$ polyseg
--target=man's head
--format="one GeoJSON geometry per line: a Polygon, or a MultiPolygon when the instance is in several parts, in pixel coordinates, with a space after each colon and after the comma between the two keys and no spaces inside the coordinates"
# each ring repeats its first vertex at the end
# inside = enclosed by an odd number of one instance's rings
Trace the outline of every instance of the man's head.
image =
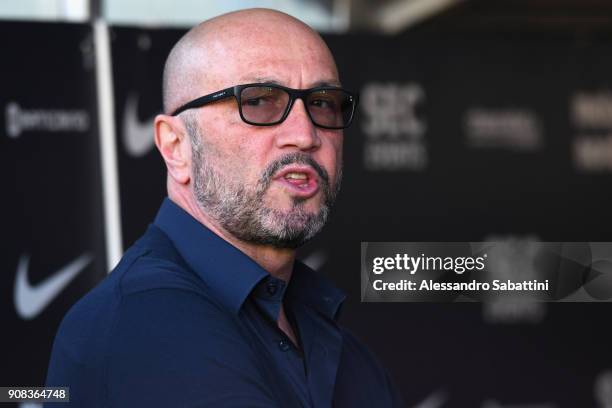
{"type": "MultiPolygon", "coordinates": [[[[270,126],[258,126],[242,121],[236,97],[223,98],[201,107],[186,110],[175,116],[169,115],[182,105],[199,97],[242,84],[261,83],[274,84],[293,89],[307,89],[322,86],[340,86],[337,70],[331,53],[319,35],[303,23],[285,14],[270,10],[254,9],[230,13],[202,23],[191,30],[175,45],[166,62],[163,85],[165,115],[156,117],[156,143],[167,164],[169,196],[198,218],[202,218],[242,241],[282,248],[295,248],[317,233],[323,226],[340,185],[343,135],[342,131],[315,126],[310,118],[321,101],[296,98],[284,121],[270,126]],[[312,104],[307,113],[305,104],[312,104]]],[[[257,98],[247,99],[244,91],[241,105],[242,116],[251,115],[246,110],[262,102],[257,98]]],[[[277,88],[269,91],[283,92],[277,88]]]]}

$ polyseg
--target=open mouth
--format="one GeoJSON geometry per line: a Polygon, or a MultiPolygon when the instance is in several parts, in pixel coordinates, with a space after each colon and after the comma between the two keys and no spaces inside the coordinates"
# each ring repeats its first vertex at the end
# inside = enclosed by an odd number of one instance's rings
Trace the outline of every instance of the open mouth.
{"type": "Polygon", "coordinates": [[[290,165],[282,169],[273,180],[281,183],[289,193],[297,197],[306,198],[310,197],[316,194],[319,188],[318,175],[310,166],[302,165],[290,165]]]}

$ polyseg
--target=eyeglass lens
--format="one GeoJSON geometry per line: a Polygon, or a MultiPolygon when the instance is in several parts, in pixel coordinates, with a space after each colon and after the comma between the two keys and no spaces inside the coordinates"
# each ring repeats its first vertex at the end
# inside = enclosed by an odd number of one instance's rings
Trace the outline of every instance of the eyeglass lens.
{"type": "MultiPolygon", "coordinates": [[[[240,97],[242,114],[245,120],[257,124],[269,124],[277,122],[282,118],[289,103],[290,95],[284,89],[266,86],[252,86],[242,89],[240,97]]],[[[350,120],[353,107],[353,102],[350,95],[342,90],[324,89],[308,93],[305,103],[307,109],[314,123],[321,126],[339,128],[346,126],[350,120]]]]}

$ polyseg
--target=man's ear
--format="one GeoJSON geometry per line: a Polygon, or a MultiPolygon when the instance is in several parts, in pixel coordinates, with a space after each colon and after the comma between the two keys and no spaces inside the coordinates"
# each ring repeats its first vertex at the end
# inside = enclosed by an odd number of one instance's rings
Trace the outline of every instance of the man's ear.
{"type": "Polygon", "coordinates": [[[180,118],[162,114],[160,114],[155,117],[154,125],[155,129],[155,143],[165,162],[169,176],[179,184],[186,184],[190,181],[191,173],[191,149],[189,137],[186,133],[185,126],[180,118]]]}

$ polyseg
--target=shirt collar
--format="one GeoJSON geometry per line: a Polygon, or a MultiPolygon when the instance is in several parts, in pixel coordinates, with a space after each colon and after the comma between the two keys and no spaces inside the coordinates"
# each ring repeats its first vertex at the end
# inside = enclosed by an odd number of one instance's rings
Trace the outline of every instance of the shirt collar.
{"type": "Polygon", "coordinates": [[[344,293],[333,285],[326,279],[317,272],[298,260],[296,260],[290,283],[287,289],[287,294],[293,298],[297,298],[306,303],[327,317],[332,320],[337,320],[341,306],[346,297],[344,293]]]}
{"type": "Polygon", "coordinates": [[[211,231],[167,197],[163,202],[154,222],[161,229],[166,233],[175,246],[177,250],[192,270],[196,272],[217,298],[225,307],[237,313],[255,285],[270,274],[245,254],[211,231]]]}
{"type": "MultiPolygon", "coordinates": [[[[271,275],[245,254],[207,228],[184,210],[168,198],[165,198],[153,223],[165,232],[191,269],[195,271],[225,307],[237,314],[246,299],[256,286],[266,278],[272,278],[271,275]]],[[[346,295],[302,262],[296,260],[290,282],[285,292],[292,298],[301,300],[331,319],[335,320],[346,295]]]]}

